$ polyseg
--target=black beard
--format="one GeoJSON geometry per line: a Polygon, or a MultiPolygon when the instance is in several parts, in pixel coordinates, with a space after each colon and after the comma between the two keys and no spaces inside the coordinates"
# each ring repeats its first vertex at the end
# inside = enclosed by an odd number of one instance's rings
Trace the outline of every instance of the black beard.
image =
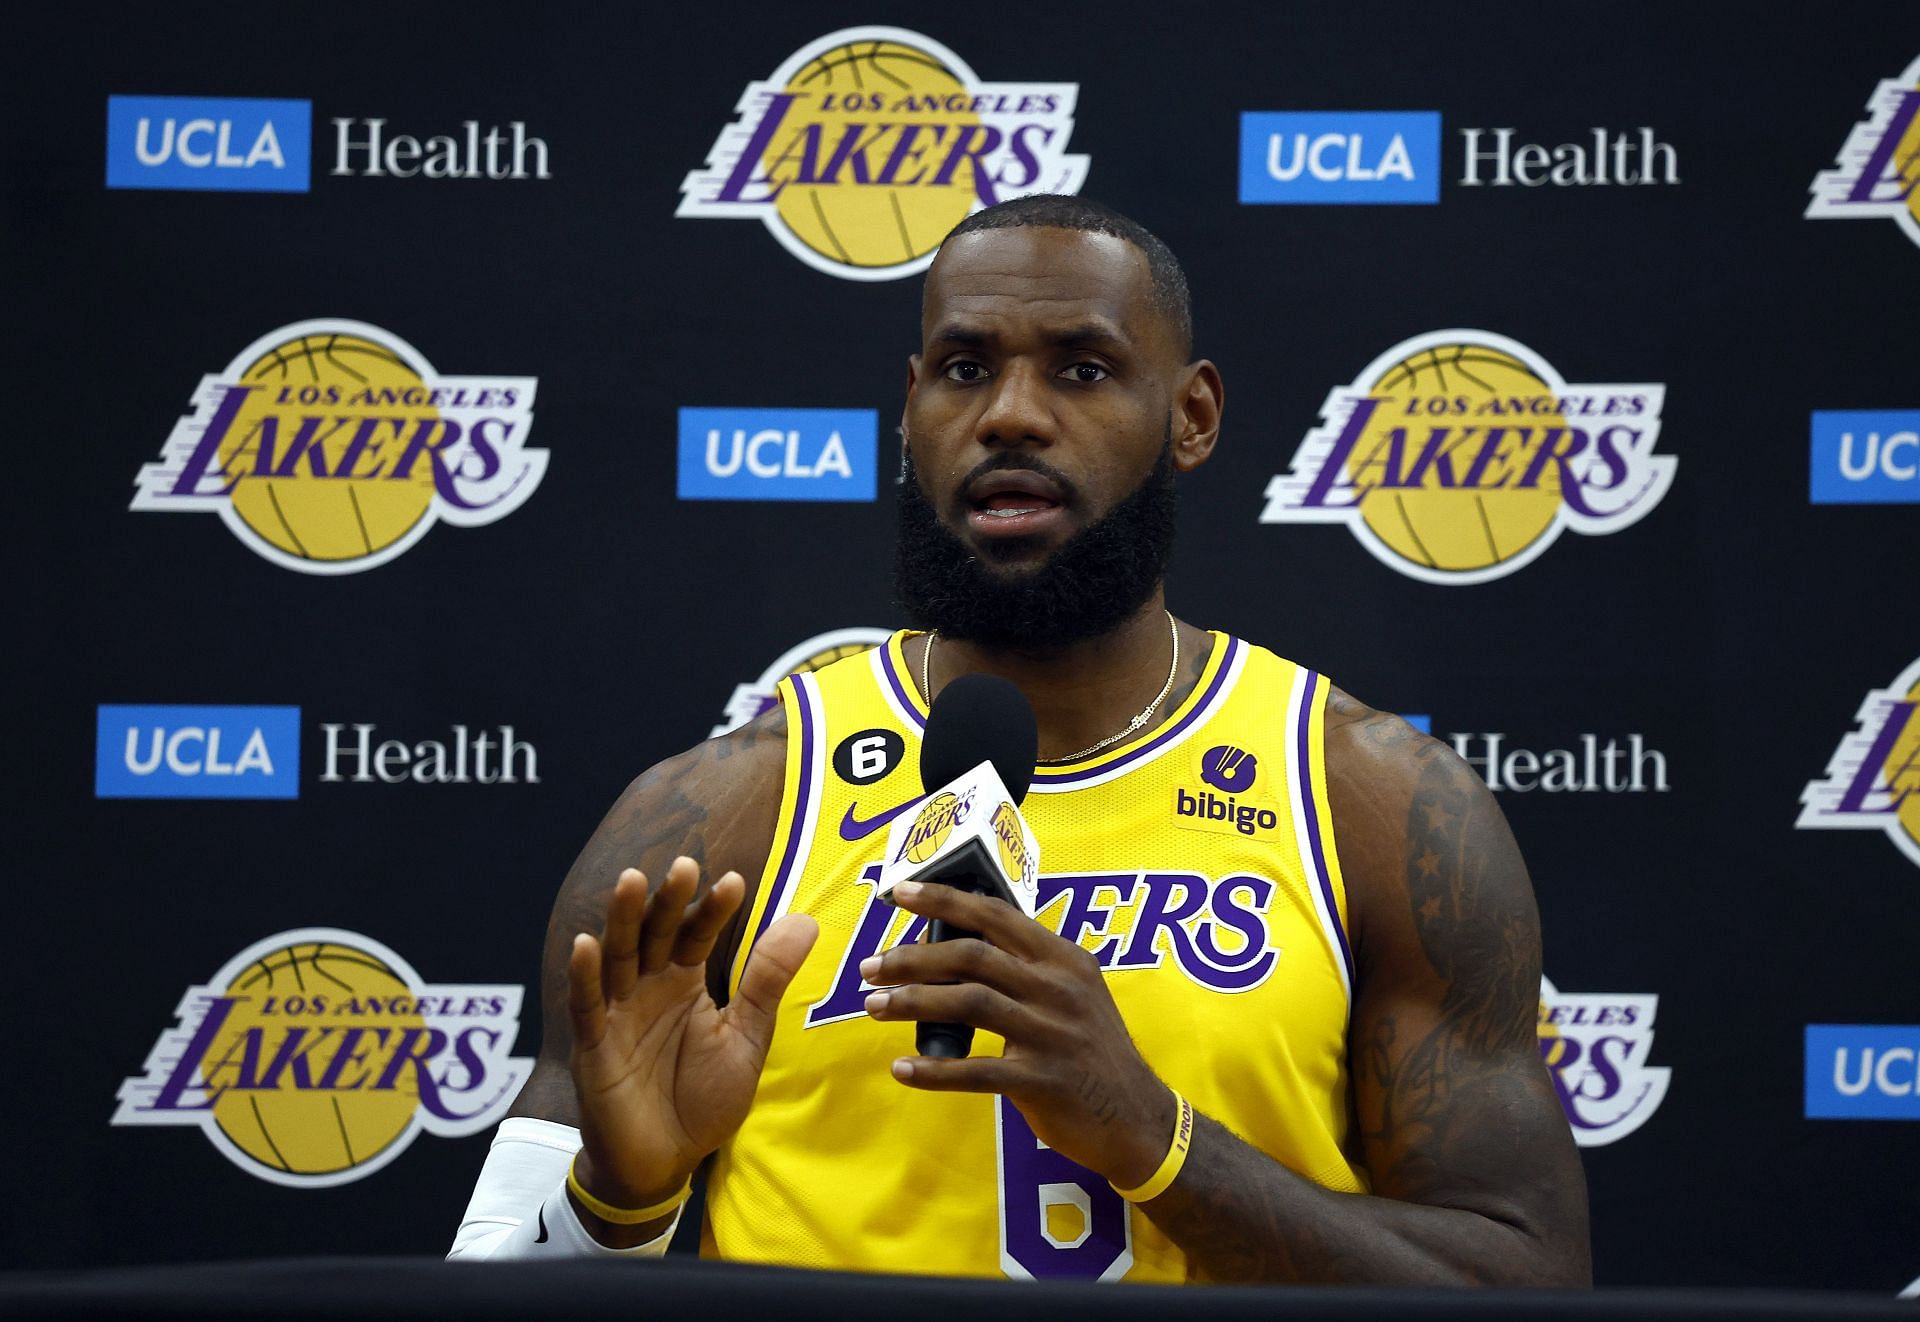
{"type": "MultiPolygon", "coordinates": [[[[997,569],[974,554],[940,520],[909,463],[900,486],[895,576],[896,598],[915,627],[995,649],[1042,654],[1106,634],[1134,615],[1151,597],[1169,564],[1175,524],[1176,493],[1169,436],[1152,471],[1126,498],[1032,569],[997,569]]],[[[1007,452],[977,471],[1031,469],[1055,476],[1044,464],[1007,452]]],[[[1016,543],[1007,546],[1010,555],[1025,549],[1016,543]]]]}

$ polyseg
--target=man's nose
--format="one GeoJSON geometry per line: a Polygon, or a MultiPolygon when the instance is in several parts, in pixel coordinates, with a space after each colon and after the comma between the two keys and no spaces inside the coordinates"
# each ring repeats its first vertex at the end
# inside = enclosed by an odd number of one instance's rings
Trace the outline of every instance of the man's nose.
{"type": "Polygon", "coordinates": [[[975,438],[983,447],[994,448],[1052,444],[1056,436],[1056,422],[1046,376],[1041,369],[1016,362],[1007,364],[992,384],[989,401],[976,421],[975,438]]]}

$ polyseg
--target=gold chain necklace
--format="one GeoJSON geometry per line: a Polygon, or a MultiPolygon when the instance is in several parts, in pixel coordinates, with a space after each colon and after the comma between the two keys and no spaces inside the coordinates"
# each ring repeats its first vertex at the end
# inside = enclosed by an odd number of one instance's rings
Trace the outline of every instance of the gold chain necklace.
{"type": "MultiPolygon", "coordinates": [[[[1083,749],[1068,755],[1036,760],[1041,765],[1054,765],[1074,762],[1091,755],[1133,734],[1146,725],[1154,713],[1170,694],[1178,674],[1180,647],[1177,623],[1167,610],[1172,644],[1172,659],[1165,683],[1156,697],[1121,730],[1083,749]]],[[[939,634],[935,631],[930,633],[923,654],[920,677],[922,693],[930,709],[932,703],[932,694],[930,682],[930,662],[933,645],[939,634]]]]}

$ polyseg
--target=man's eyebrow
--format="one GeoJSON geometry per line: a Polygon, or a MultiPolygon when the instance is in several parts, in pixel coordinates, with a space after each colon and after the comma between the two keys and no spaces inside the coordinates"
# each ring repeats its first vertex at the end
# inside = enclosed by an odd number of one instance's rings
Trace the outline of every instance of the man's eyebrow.
{"type": "Polygon", "coordinates": [[[993,338],[988,332],[956,323],[947,323],[936,330],[929,338],[928,344],[951,344],[967,347],[979,347],[986,344],[993,338]]]}
{"type": "Polygon", "coordinates": [[[1085,322],[1047,333],[1050,342],[1063,347],[1081,347],[1119,349],[1129,346],[1128,338],[1105,322],[1085,322]]]}

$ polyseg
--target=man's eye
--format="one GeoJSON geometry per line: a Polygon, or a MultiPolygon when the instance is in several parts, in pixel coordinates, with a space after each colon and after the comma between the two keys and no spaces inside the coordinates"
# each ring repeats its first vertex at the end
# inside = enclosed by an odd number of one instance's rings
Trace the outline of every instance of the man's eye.
{"type": "Polygon", "coordinates": [[[975,382],[985,379],[986,371],[982,364],[961,359],[947,365],[943,374],[950,380],[965,383],[975,382]]]}
{"type": "Polygon", "coordinates": [[[1095,383],[1109,378],[1111,374],[1108,370],[1096,363],[1083,362],[1070,365],[1062,374],[1071,380],[1082,383],[1095,383]]]}

